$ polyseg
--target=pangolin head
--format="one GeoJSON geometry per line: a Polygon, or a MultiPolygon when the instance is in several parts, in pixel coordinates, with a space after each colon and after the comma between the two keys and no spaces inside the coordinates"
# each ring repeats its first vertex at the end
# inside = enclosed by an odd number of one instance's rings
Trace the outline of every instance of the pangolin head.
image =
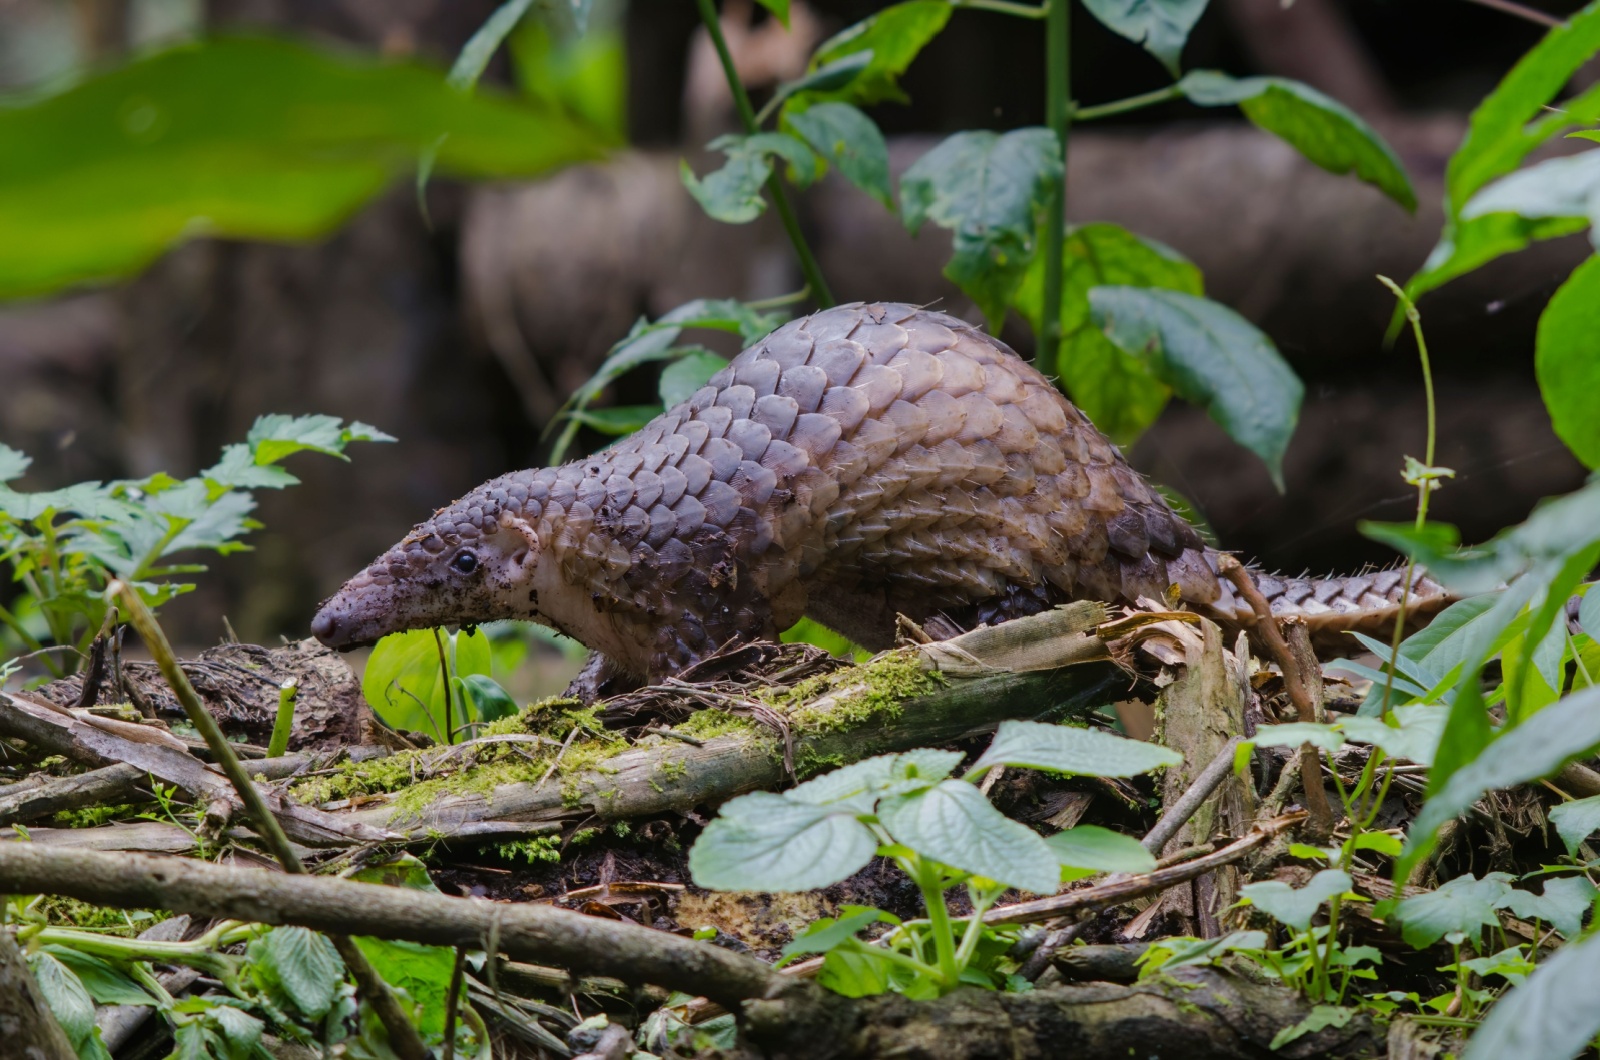
{"type": "Polygon", "coordinates": [[[469,625],[507,618],[529,618],[535,611],[530,585],[541,550],[537,534],[524,518],[530,483],[516,475],[488,482],[419,525],[321,604],[311,624],[312,634],[326,646],[343,650],[369,645],[388,633],[453,624],[469,625]]]}

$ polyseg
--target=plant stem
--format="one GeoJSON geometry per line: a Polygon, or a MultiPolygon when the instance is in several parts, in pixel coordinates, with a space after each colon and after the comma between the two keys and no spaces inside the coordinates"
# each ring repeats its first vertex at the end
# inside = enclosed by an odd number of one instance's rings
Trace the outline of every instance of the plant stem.
{"type": "Polygon", "coordinates": [[[1046,94],[1046,122],[1057,138],[1062,171],[1051,189],[1046,214],[1043,247],[1045,262],[1039,333],[1036,337],[1035,359],[1053,368],[1059,356],[1061,338],[1060,315],[1063,284],[1063,253],[1065,233],[1066,171],[1068,139],[1073,112],[1070,94],[1070,3],[1065,0],[1050,0],[1046,25],[1047,65],[1046,94]]]}
{"type": "Polygon", "coordinates": [[[1054,0],[1047,0],[1044,4],[1036,6],[1028,4],[1009,2],[1009,0],[951,0],[951,6],[963,9],[987,11],[1035,20],[1046,18],[1055,6],[1069,6],[1064,2],[1058,5],[1054,0]]]}
{"type": "Polygon", "coordinates": [[[1536,24],[1548,27],[1566,26],[1565,21],[1557,17],[1511,0],[1469,0],[1469,1],[1536,24]]]}
{"type": "MultiPolygon", "coordinates": [[[[828,308],[834,304],[834,299],[800,227],[798,220],[786,195],[778,170],[775,166],[766,183],[767,190],[796,254],[803,276],[819,308],[828,308]]],[[[721,28],[713,0],[697,0],[700,16],[716,50],[743,126],[748,135],[756,134],[760,127],[748,96],[738,74],[721,28]]]]}
{"type": "Polygon", "coordinates": [[[438,627],[434,627],[433,632],[438,655],[441,679],[444,695],[444,723],[441,739],[444,744],[448,745],[454,742],[451,682],[452,672],[446,658],[442,632],[438,627]]]}
{"type": "Polygon", "coordinates": [[[930,930],[933,935],[941,978],[952,988],[960,981],[960,967],[957,962],[952,923],[940,883],[940,873],[938,867],[917,856],[909,873],[921,892],[928,914],[930,930]]]}
{"type": "Polygon", "coordinates": [[[291,678],[280,684],[278,706],[266,757],[273,758],[282,757],[287,751],[288,742],[292,729],[294,710],[298,687],[296,680],[291,678]]]}
{"type": "Polygon", "coordinates": [[[983,931],[983,916],[1004,891],[992,888],[981,889],[972,889],[971,894],[973,908],[956,955],[957,966],[964,969],[971,960],[983,931]]]}
{"type": "Polygon", "coordinates": [[[1099,105],[1074,108],[1074,119],[1081,121],[1089,121],[1137,110],[1183,97],[1182,89],[1176,83],[1163,88],[1099,105]]]}

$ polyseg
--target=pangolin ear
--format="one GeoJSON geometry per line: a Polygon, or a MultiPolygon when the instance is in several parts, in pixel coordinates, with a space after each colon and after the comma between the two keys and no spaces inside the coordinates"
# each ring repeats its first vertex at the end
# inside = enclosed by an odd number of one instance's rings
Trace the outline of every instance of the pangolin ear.
{"type": "Polygon", "coordinates": [[[537,556],[541,546],[539,538],[533,527],[524,519],[508,511],[503,511],[498,519],[501,527],[521,537],[525,543],[530,556],[537,556]]]}

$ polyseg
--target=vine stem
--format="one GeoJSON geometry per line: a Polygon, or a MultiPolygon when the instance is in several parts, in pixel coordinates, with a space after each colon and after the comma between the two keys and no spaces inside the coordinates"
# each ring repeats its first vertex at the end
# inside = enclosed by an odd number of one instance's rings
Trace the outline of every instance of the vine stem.
{"type": "Polygon", "coordinates": [[[1035,361],[1049,356],[1048,364],[1058,357],[1061,338],[1060,313],[1064,274],[1063,257],[1065,229],[1066,175],[1068,138],[1073,112],[1070,94],[1070,4],[1067,0],[1050,0],[1046,21],[1046,116],[1047,124],[1056,136],[1060,153],[1061,173],[1052,187],[1046,213],[1044,246],[1045,264],[1040,323],[1035,361]]]}
{"type": "MultiPolygon", "coordinates": [[[[775,166],[766,183],[766,188],[795,252],[807,284],[819,308],[828,308],[836,303],[800,227],[797,217],[787,197],[778,171],[775,166]]],[[[760,127],[746,91],[739,77],[723,33],[713,0],[697,0],[699,14],[716,50],[743,126],[748,135],[756,134],[760,127]]]]}
{"type": "Polygon", "coordinates": [[[1097,105],[1074,108],[1073,115],[1074,119],[1080,121],[1089,121],[1137,110],[1183,97],[1183,91],[1177,83],[1169,86],[1149,92],[1097,105]]]}

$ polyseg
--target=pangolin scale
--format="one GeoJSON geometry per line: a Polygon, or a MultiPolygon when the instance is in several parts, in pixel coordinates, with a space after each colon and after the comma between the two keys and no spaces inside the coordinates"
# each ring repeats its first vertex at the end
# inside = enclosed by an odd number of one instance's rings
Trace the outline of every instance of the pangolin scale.
{"type": "MultiPolygon", "coordinates": [[[[397,630],[513,618],[538,620],[578,639],[627,673],[652,678],[674,673],[737,638],[773,638],[805,614],[873,649],[891,645],[897,612],[920,622],[942,613],[960,626],[1012,617],[1076,598],[1127,602],[1176,594],[1190,606],[1234,629],[1251,625],[1252,613],[1217,574],[1218,556],[1127,463],[1115,446],[1039,372],[999,341],[955,317],[903,304],[853,304],[787,323],[739,355],[695,394],[610,449],[564,466],[515,472],[489,481],[423,523],[325,602],[313,621],[313,633],[331,647],[355,647],[397,630]]],[[[1400,570],[1340,578],[1254,577],[1276,613],[1304,615],[1316,633],[1392,625],[1403,589],[1400,570]]],[[[1419,576],[1411,587],[1407,611],[1421,618],[1450,599],[1434,581],[1419,576]]]]}

